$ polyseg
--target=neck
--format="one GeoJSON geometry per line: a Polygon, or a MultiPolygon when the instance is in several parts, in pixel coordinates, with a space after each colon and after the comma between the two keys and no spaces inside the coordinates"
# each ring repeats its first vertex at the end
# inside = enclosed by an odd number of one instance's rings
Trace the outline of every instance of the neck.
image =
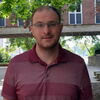
{"type": "Polygon", "coordinates": [[[58,45],[53,48],[47,48],[49,49],[42,48],[37,45],[36,46],[36,52],[40,59],[45,62],[45,63],[49,65],[53,63],[56,59],[58,55],[59,51],[59,45],[58,45]]]}

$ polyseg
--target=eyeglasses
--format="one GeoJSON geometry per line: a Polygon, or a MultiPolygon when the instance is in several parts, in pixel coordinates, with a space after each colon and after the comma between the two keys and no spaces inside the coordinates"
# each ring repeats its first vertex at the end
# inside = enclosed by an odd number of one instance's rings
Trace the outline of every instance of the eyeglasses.
{"type": "Polygon", "coordinates": [[[38,22],[40,23],[36,23],[32,25],[38,28],[44,28],[46,24],[49,28],[52,28],[57,26],[61,23],[57,22],[52,22],[46,23],[38,22]]]}

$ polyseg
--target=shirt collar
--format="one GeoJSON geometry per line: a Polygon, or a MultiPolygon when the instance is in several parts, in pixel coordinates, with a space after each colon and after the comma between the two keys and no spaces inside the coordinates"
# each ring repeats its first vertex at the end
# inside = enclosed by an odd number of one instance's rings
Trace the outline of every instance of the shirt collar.
{"type": "MultiPolygon", "coordinates": [[[[39,63],[45,66],[48,65],[46,63],[41,60],[38,56],[36,52],[36,44],[29,52],[29,58],[30,62],[35,63],[33,62],[38,63],[39,63]]],[[[56,63],[66,62],[65,51],[61,46],[60,44],[59,46],[59,54],[57,58],[55,63],[58,64],[56,63]]]]}

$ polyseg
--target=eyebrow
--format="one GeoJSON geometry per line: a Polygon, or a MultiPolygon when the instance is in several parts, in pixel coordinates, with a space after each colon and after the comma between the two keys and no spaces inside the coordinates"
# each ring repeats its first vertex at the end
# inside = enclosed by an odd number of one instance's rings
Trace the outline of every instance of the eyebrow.
{"type": "MultiPolygon", "coordinates": [[[[55,22],[60,22],[58,21],[49,21],[46,23],[55,22]]],[[[43,23],[45,22],[38,21],[35,23],[43,23]]]]}

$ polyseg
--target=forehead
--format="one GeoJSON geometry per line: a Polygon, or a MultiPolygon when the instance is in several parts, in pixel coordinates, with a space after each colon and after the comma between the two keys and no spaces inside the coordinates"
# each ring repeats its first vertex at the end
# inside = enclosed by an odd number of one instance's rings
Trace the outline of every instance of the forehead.
{"type": "Polygon", "coordinates": [[[56,12],[50,9],[45,9],[41,11],[36,11],[32,19],[33,19],[33,23],[35,21],[55,21],[59,20],[59,18],[56,12]]]}

